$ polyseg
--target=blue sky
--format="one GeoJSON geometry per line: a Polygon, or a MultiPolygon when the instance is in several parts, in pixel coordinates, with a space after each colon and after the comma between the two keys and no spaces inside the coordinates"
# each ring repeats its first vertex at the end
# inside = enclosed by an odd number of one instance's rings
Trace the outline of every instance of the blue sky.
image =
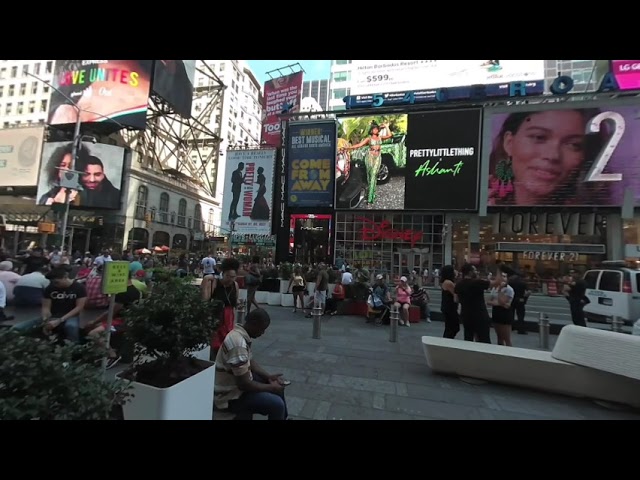
{"type": "MultiPolygon", "coordinates": [[[[304,80],[312,80],[329,79],[331,62],[330,60],[246,60],[259,81],[262,84],[270,78],[266,73],[275,69],[284,67],[291,64],[300,63],[305,72],[304,76],[304,80]]],[[[289,74],[292,70],[286,69],[289,74]]]]}

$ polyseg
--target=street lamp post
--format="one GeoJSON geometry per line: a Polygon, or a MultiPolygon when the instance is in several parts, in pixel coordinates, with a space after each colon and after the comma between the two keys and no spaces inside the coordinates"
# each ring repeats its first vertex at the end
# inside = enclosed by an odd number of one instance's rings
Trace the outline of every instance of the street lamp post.
{"type": "MultiPolygon", "coordinates": [[[[77,157],[78,148],[81,141],[81,113],[84,112],[93,114],[105,119],[113,123],[122,128],[127,128],[117,121],[99,113],[81,109],[76,102],[49,82],[29,72],[25,72],[28,76],[32,77],[48,86],[61,95],[74,107],[77,112],[77,119],[75,125],[74,131],[70,164],[68,170],[73,172],[74,170],[77,157]]],[[[66,234],[70,212],[70,203],[69,199],[72,188],[65,188],[65,209],[63,217],[62,234],[62,241],[61,250],[65,250],[66,234]]],[[[68,244],[68,252],[72,251],[72,245],[68,244]]],[[[69,241],[72,241],[70,236],[69,241]]]]}

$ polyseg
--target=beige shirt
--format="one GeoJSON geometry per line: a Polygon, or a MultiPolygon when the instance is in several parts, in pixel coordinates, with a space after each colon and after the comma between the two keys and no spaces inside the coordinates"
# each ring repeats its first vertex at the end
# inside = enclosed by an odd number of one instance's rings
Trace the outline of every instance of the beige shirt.
{"type": "Polygon", "coordinates": [[[228,401],[240,398],[243,392],[237,387],[236,377],[245,375],[248,371],[252,379],[250,363],[251,361],[251,339],[244,328],[237,324],[234,329],[227,334],[216,356],[216,373],[214,395],[215,393],[215,407],[221,409],[228,409],[228,401]]]}

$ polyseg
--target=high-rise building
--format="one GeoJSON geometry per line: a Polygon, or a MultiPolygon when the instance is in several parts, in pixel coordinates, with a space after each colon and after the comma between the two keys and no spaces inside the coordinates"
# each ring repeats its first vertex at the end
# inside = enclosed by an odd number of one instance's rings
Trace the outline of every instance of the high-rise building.
{"type": "Polygon", "coordinates": [[[0,127],[4,128],[44,125],[48,114],[50,91],[50,87],[30,75],[34,75],[46,81],[51,81],[53,77],[54,60],[0,60],[0,127]]]}
{"type": "Polygon", "coordinates": [[[343,98],[350,95],[352,84],[351,78],[353,65],[351,60],[331,60],[331,75],[329,89],[329,110],[336,111],[345,110],[345,103],[343,102],[343,98]]]}
{"type": "Polygon", "coordinates": [[[329,107],[329,79],[325,79],[319,80],[304,81],[302,89],[302,101],[306,98],[313,98],[319,106],[321,110],[326,111],[329,107]]]}

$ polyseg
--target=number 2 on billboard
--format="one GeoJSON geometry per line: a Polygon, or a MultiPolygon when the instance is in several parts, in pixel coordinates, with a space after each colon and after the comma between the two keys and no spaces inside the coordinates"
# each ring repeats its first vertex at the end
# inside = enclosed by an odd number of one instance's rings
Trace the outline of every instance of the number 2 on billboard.
{"type": "Polygon", "coordinates": [[[596,158],[590,170],[586,176],[585,182],[605,181],[609,182],[622,181],[622,174],[604,174],[603,172],[617,147],[625,131],[625,121],[623,116],[616,112],[607,111],[609,112],[603,112],[595,116],[587,125],[587,134],[600,132],[602,124],[607,120],[613,123],[615,130],[596,158]]]}

